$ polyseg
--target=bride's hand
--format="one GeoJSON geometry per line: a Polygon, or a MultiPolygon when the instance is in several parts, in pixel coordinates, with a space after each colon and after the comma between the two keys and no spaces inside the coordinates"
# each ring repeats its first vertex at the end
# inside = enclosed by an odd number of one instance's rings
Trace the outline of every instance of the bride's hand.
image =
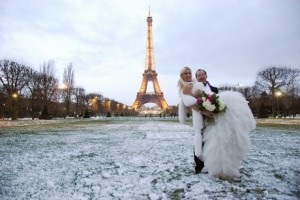
{"type": "Polygon", "coordinates": [[[193,105],[192,108],[193,109],[197,111],[200,111],[198,107],[195,105],[193,105]]]}
{"type": "Polygon", "coordinates": [[[201,91],[202,90],[196,90],[194,94],[193,95],[194,97],[198,97],[200,95],[201,91]]]}
{"type": "Polygon", "coordinates": [[[206,116],[211,117],[213,116],[213,112],[209,111],[201,111],[202,114],[206,116]]]}

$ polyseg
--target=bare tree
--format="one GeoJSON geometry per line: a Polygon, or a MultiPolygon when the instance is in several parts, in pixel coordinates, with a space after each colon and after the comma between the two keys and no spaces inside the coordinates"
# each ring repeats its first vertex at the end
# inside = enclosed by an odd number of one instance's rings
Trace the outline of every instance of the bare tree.
{"type": "Polygon", "coordinates": [[[77,115],[81,115],[83,114],[83,110],[82,109],[78,109],[84,107],[85,109],[85,99],[84,101],[85,93],[85,89],[78,87],[77,87],[73,89],[73,94],[75,98],[76,104],[76,109],[75,107],[76,116],[74,117],[77,117],[77,115]]]}
{"type": "Polygon", "coordinates": [[[6,91],[8,95],[8,97],[11,103],[12,120],[17,120],[18,118],[18,102],[23,89],[26,85],[31,77],[30,78],[29,72],[30,68],[26,66],[10,60],[0,60],[0,80],[6,91]]]}
{"type": "Polygon", "coordinates": [[[6,106],[7,102],[6,104],[7,100],[7,96],[4,86],[3,88],[1,81],[0,83],[0,118],[3,118],[1,117],[5,118],[7,113],[6,114],[7,110],[6,106]]]}
{"type": "Polygon", "coordinates": [[[275,116],[275,106],[276,92],[284,90],[285,88],[297,85],[297,81],[299,77],[300,71],[299,69],[293,69],[286,67],[280,67],[272,66],[258,73],[255,84],[261,91],[265,91],[271,95],[273,99],[272,104],[272,115],[275,116]]]}
{"type": "Polygon", "coordinates": [[[35,112],[37,111],[35,101],[38,95],[38,91],[39,83],[38,85],[39,77],[39,73],[35,70],[31,68],[30,67],[28,74],[29,72],[29,76],[31,77],[27,83],[26,87],[28,92],[28,97],[30,100],[31,107],[30,105],[31,119],[32,117],[33,121],[36,115],[35,112]]]}
{"type": "Polygon", "coordinates": [[[72,63],[70,63],[66,69],[64,69],[63,79],[63,83],[66,87],[65,88],[64,98],[66,106],[66,115],[69,115],[70,110],[71,100],[72,91],[74,87],[75,77],[75,75],[72,63]]]}
{"type": "Polygon", "coordinates": [[[53,101],[55,97],[55,93],[56,89],[58,86],[58,80],[55,76],[55,62],[52,60],[50,60],[46,63],[45,61],[43,64],[40,68],[40,76],[39,80],[40,88],[42,92],[43,103],[47,106],[48,102],[53,101]]]}
{"type": "Polygon", "coordinates": [[[45,61],[43,64],[40,68],[40,72],[38,80],[39,86],[39,91],[42,103],[44,105],[44,109],[47,109],[48,105],[48,103],[56,100],[56,94],[58,86],[58,80],[55,76],[55,70],[54,65],[55,67],[55,62],[52,60],[50,60],[46,63],[45,61]]]}
{"type": "Polygon", "coordinates": [[[282,99],[284,99],[284,101],[281,101],[281,105],[283,106],[285,113],[285,114],[289,116],[292,115],[293,117],[294,118],[297,113],[300,113],[300,90],[299,83],[298,85],[289,87],[286,88],[285,94],[282,99]]]}
{"type": "Polygon", "coordinates": [[[87,107],[91,113],[91,114],[95,116],[95,115],[99,114],[100,110],[100,104],[103,98],[104,97],[100,94],[96,93],[90,93],[86,95],[84,99],[86,103],[87,107]]]}
{"type": "Polygon", "coordinates": [[[219,90],[222,91],[236,91],[242,93],[244,97],[248,100],[252,98],[254,96],[251,96],[255,93],[255,89],[254,86],[242,86],[239,85],[235,86],[223,86],[219,87],[219,90]]]}

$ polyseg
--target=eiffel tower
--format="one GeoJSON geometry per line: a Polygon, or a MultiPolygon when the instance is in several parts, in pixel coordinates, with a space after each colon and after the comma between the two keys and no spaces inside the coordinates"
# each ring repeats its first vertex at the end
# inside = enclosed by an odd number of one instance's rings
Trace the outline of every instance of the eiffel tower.
{"type": "Polygon", "coordinates": [[[139,91],[137,95],[136,99],[132,107],[136,111],[140,109],[142,105],[146,104],[147,103],[154,103],[158,105],[162,110],[165,110],[168,106],[168,105],[165,99],[164,100],[163,92],[161,92],[157,77],[157,74],[155,70],[154,61],[153,43],[152,34],[152,17],[150,14],[150,8],[149,11],[149,15],[147,18],[147,23],[148,27],[147,32],[147,40],[146,59],[145,70],[144,70],[142,83],[139,91]],[[154,92],[150,93],[145,91],[147,91],[148,82],[152,82],[153,84],[154,92]]]}

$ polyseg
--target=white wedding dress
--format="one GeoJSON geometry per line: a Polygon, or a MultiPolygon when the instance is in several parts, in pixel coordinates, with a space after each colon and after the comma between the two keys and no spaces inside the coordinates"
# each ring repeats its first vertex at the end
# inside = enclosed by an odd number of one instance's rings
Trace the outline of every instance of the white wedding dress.
{"type": "MultiPolygon", "coordinates": [[[[232,91],[219,92],[218,96],[225,102],[227,109],[225,113],[217,114],[214,118],[216,122],[206,127],[203,140],[205,143],[202,154],[204,159],[205,167],[210,175],[221,178],[236,178],[240,177],[239,169],[242,162],[249,150],[251,145],[249,133],[256,128],[256,122],[246,100],[241,93],[232,91]]],[[[196,98],[187,95],[182,95],[182,102],[189,102],[192,106],[192,97],[196,102],[196,98]]],[[[197,83],[197,88],[202,86],[197,83]]],[[[203,120],[198,123],[203,125],[203,120]]],[[[179,108],[179,116],[182,115],[179,108]]],[[[187,106],[187,104],[183,104],[183,105],[187,106]]]]}
{"type": "Polygon", "coordinates": [[[249,150],[251,145],[249,133],[256,128],[256,122],[246,100],[241,93],[232,91],[225,91],[218,94],[221,99],[225,102],[227,109],[225,113],[220,114],[215,117],[215,123],[207,127],[204,133],[204,138],[205,146],[204,144],[203,154],[205,165],[210,175],[222,178],[236,178],[240,177],[239,169],[242,161],[245,157],[249,150]]]}

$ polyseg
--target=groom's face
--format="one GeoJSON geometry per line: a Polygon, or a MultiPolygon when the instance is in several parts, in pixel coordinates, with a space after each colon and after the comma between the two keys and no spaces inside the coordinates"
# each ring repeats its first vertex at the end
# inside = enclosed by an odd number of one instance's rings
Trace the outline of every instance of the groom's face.
{"type": "Polygon", "coordinates": [[[196,77],[197,81],[202,82],[206,82],[207,78],[207,76],[205,72],[203,71],[199,71],[196,73],[196,77]]]}

